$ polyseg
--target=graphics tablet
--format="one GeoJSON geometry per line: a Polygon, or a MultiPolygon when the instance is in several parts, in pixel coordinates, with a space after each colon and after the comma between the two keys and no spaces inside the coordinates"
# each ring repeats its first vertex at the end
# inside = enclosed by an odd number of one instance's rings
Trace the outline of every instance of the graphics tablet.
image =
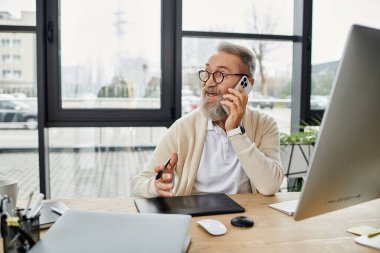
{"type": "Polygon", "coordinates": [[[135,199],[135,203],[136,207],[140,213],[154,213],[177,214],[187,214],[193,216],[199,216],[220,214],[233,213],[240,213],[246,210],[224,193],[213,193],[211,194],[198,195],[182,196],[178,196],[169,198],[157,197],[153,198],[135,199]]]}

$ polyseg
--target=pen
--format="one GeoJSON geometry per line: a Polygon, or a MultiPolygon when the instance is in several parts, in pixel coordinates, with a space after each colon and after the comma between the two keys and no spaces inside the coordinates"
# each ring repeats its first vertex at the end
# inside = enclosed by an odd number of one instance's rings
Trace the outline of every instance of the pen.
{"type": "Polygon", "coordinates": [[[30,213],[28,211],[28,215],[27,218],[30,218],[34,216],[36,212],[40,211],[38,210],[41,206],[42,199],[44,198],[44,194],[40,193],[39,194],[37,198],[36,202],[30,213]]]}
{"type": "Polygon", "coordinates": [[[166,162],[163,170],[160,170],[157,174],[155,179],[157,180],[161,178],[163,173],[164,173],[166,169],[170,162],[170,157],[166,162]]]}
{"type": "Polygon", "coordinates": [[[378,232],[371,233],[367,235],[369,239],[370,238],[371,238],[380,234],[380,231],[376,231],[378,232]]]}
{"type": "Polygon", "coordinates": [[[63,215],[64,213],[64,211],[55,207],[51,207],[51,210],[56,213],[60,215],[63,215]]]}
{"type": "Polygon", "coordinates": [[[28,200],[26,208],[25,214],[26,218],[28,215],[29,209],[31,202],[34,192],[35,191],[31,191],[28,196],[28,200]]]}
{"type": "Polygon", "coordinates": [[[42,208],[42,204],[40,203],[39,205],[32,214],[33,215],[29,218],[35,218],[39,213],[42,208]]]}

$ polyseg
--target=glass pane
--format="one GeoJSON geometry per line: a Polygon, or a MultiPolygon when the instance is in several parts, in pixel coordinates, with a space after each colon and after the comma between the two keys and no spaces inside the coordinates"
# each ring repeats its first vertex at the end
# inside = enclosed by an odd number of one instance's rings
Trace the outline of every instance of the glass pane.
{"type": "Polygon", "coordinates": [[[271,34],[293,35],[293,13],[294,5],[293,0],[273,0],[269,1],[259,0],[236,0],[232,2],[229,0],[210,0],[206,1],[200,0],[183,0],[183,30],[200,31],[227,32],[244,33],[271,34]]]}
{"type": "Polygon", "coordinates": [[[368,26],[380,29],[380,20],[378,17],[378,11],[380,8],[380,1],[364,0],[359,4],[354,0],[339,0],[333,1],[323,0],[313,1],[313,39],[312,62],[312,82],[311,109],[325,109],[338,65],[340,59],[343,52],[350,27],[354,24],[368,26]]]}
{"type": "Polygon", "coordinates": [[[160,108],[161,80],[161,1],[153,0],[134,1],[130,0],[110,0],[106,1],[96,0],[62,0],[60,12],[61,22],[61,80],[62,108],[127,108],[131,109],[140,108],[160,108]]]}
{"type": "MultiPolygon", "coordinates": [[[[262,48],[260,55],[262,55],[262,63],[256,62],[256,68],[254,89],[249,95],[249,105],[255,109],[264,111],[276,119],[281,131],[286,133],[290,132],[290,125],[291,115],[290,104],[292,65],[292,60],[293,44],[290,42],[276,42],[256,40],[223,40],[242,45],[246,46],[255,51],[259,54],[258,48],[262,48]]],[[[201,81],[199,80],[197,71],[204,68],[205,64],[210,56],[214,53],[217,46],[222,40],[214,39],[183,38],[182,87],[182,113],[185,114],[199,106],[201,81]]]]}
{"type": "Polygon", "coordinates": [[[27,26],[36,26],[36,0],[0,0],[0,25],[6,25],[27,26]]]}
{"type": "Polygon", "coordinates": [[[18,199],[26,199],[29,192],[33,190],[39,191],[38,141],[37,122],[37,110],[36,60],[36,47],[35,49],[36,40],[34,34],[14,33],[0,33],[0,41],[10,41],[9,47],[0,47],[0,150],[0,178],[13,178],[18,180],[19,190],[18,199]],[[13,46],[13,41],[19,41],[17,46],[13,46]],[[16,62],[14,56],[18,56],[16,62]]]}
{"type": "Polygon", "coordinates": [[[124,197],[130,195],[130,181],[144,166],[150,157],[159,141],[163,135],[168,130],[164,127],[126,127],[124,128],[49,128],[50,168],[52,198],[72,198],[95,197],[115,197],[120,196],[124,197]]]}

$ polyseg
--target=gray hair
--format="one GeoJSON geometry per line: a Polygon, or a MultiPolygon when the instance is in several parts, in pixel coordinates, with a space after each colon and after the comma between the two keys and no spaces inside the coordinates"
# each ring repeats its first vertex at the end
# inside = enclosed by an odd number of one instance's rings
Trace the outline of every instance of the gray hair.
{"type": "Polygon", "coordinates": [[[219,52],[224,52],[232,54],[238,56],[241,60],[243,64],[243,67],[247,69],[248,70],[250,75],[253,76],[256,68],[255,57],[251,50],[246,47],[231,43],[225,42],[223,42],[218,45],[217,50],[219,52]]]}

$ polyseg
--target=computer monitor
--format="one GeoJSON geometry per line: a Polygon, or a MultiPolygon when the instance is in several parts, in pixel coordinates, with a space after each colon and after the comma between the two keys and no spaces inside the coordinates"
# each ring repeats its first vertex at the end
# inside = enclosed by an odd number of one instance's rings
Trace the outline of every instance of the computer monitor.
{"type": "Polygon", "coordinates": [[[330,96],[330,100],[321,123],[321,128],[310,163],[306,179],[294,217],[296,221],[353,205],[380,197],[380,30],[354,25],[350,31],[343,55],[339,65],[330,96]]]}

